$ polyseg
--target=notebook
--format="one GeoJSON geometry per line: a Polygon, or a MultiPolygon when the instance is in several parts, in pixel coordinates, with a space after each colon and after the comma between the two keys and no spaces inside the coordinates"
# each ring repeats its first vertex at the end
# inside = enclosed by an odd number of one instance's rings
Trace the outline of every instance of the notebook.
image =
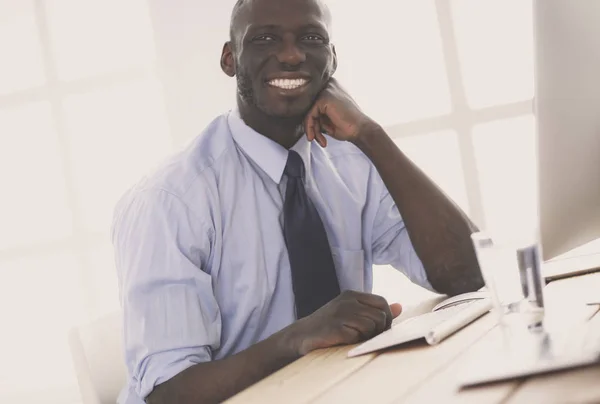
{"type": "Polygon", "coordinates": [[[437,344],[483,315],[492,308],[491,300],[486,291],[478,291],[455,296],[445,300],[436,305],[431,312],[410,318],[394,321],[390,329],[361,344],[348,352],[348,357],[353,357],[373,352],[412,341],[423,340],[430,345],[437,344]]]}

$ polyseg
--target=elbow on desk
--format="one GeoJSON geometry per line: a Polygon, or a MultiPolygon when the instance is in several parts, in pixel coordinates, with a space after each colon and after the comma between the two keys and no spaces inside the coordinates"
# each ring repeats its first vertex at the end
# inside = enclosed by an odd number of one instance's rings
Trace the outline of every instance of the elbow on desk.
{"type": "Polygon", "coordinates": [[[465,265],[457,265],[452,267],[443,266],[430,270],[426,270],[430,284],[437,293],[444,294],[450,296],[455,296],[464,293],[473,292],[482,288],[485,284],[481,272],[478,267],[474,267],[465,265]]]}

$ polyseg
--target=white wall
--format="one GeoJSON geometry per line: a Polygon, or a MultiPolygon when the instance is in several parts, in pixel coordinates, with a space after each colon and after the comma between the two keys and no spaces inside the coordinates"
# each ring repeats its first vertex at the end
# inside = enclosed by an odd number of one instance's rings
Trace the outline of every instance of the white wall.
{"type": "Polygon", "coordinates": [[[183,144],[199,133],[206,124],[235,104],[235,80],[225,75],[220,68],[220,57],[222,48],[229,36],[229,17],[235,1],[161,0],[148,0],[154,28],[154,35],[158,56],[159,73],[165,87],[165,96],[174,140],[177,145],[183,144]]]}

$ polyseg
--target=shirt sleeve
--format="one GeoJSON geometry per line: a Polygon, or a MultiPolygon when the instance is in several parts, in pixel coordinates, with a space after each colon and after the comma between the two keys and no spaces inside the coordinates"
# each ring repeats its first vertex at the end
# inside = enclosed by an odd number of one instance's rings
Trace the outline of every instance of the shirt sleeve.
{"type": "Polygon", "coordinates": [[[384,189],[375,218],[373,232],[373,243],[372,248],[374,265],[390,265],[399,270],[405,275],[414,283],[434,292],[434,290],[429,281],[423,265],[414,248],[400,213],[392,197],[379,177],[378,179],[384,189]]]}
{"type": "Polygon", "coordinates": [[[221,319],[218,305],[213,292],[210,275],[201,269],[210,255],[212,232],[188,208],[179,198],[163,190],[146,190],[138,192],[116,208],[113,226],[113,240],[124,318],[124,339],[125,357],[131,381],[138,396],[144,400],[155,387],[195,364],[212,360],[212,351],[219,347],[221,331],[221,319]]]}

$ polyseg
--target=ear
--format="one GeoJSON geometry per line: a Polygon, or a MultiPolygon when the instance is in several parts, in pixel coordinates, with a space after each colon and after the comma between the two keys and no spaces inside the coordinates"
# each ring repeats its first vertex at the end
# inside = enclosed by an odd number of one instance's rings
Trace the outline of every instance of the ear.
{"type": "Polygon", "coordinates": [[[332,70],[331,75],[332,77],[337,70],[338,64],[338,60],[335,45],[332,45],[333,60],[332,61],[332,70]]]}
{"type": "Polygon", "coordinates": [[[226,42],[223,48],[220,63],[222,71],[230,77],[234,77],[236,73],[235,69],[235,65],[233,51],[232,47],[231,42],[226,42]]]}

